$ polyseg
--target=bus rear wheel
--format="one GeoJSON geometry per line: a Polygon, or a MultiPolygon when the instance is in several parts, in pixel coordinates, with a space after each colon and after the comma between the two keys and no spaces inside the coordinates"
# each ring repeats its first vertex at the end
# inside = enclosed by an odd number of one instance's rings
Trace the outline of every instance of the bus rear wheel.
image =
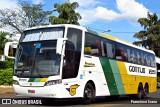
{"type": "Polygon", "coordinates": [[[88,104],[92,103],[93,100],[94,102],[95,98],[95,90],[92,85],[91,83],[87,83],[84,89],[84,94],[82,100],[82,101],[84,104],[88,104]]]}
{"type": "Polygon", "coordinates": [[[147,84],[145,84],[145,86],[143,90],[143,96],[141,97],[146,98],[148,93],[149,93],[149,88],[147,84]]]}

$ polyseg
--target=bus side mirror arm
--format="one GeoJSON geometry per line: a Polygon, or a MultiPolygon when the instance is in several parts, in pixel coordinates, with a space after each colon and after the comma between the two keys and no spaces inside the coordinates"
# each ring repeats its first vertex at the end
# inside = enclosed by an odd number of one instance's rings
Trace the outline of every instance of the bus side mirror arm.
{"type": "Polygon", "coordinates": [[[4,56],[11,59],[15,59],[15,57],[11,56],[9,56],[9,48],[10,46],[14,48],[17,48],[18,42],[7,42],[5,45],[4,52],[4,56]]]}
{"type": "MultiPolygon", "coordinates": [[[[68,40],[68,38],[58,38],[57,41],[56,50],[56,54],[62,55],[63,53],[62,54],[63,51],[62,50],[65,42],[63,42],[68,40]]],[[[64,56],[64,55],[63,54],[63,56],[64,56]]]]}

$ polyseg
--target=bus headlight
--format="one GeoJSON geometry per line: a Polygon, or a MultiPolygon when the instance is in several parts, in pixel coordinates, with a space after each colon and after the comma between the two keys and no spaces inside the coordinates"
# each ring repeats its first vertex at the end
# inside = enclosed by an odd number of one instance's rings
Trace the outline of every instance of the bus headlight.
{"type": "Polygon", "coordinates": [[[58,84],[62,83],[62,82],[61,78],[60,80],[51,80],[46,82],[45,85],[46,86],[58,84]]]}
{"type": "Polygon", "coordinates": [[[19,85],[19,82],[17,80],[13,80],[13,84],[18,85],[19,85]]]}

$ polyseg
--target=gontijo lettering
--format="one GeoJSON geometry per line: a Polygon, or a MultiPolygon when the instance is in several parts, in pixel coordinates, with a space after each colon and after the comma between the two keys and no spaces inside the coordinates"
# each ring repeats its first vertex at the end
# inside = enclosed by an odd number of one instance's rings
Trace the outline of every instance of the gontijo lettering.
{"type": "Polygon", "coordinates": [[[129,66],[129,71],[131,72],[144,73],[145,73],[145,68],[138,67],[134,66],[129,66]]]}

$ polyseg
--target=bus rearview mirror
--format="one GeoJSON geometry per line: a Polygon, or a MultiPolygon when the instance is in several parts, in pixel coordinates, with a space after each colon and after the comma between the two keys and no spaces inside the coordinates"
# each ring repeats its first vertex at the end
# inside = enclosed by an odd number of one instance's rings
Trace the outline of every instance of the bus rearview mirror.
{"type": "Polygon", "coordinates": [[[7,42],[5,45],[4,52],[4,56],[8,58],[15,59],[15,57],[13,56],[9,56],[9,52],[11,48],[14,49],[16,49],[18,44],[18,42],[7,42]]]}
{"type": "Polygon", "coordinates": [[[62,50],[64,45],[64,41],[69,40],[66,38],[58,38],[57,41],[56,50],[56,54],[62,55],[62,50]]]}

